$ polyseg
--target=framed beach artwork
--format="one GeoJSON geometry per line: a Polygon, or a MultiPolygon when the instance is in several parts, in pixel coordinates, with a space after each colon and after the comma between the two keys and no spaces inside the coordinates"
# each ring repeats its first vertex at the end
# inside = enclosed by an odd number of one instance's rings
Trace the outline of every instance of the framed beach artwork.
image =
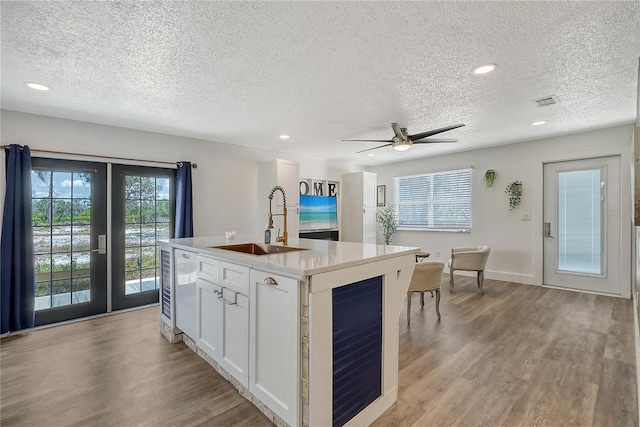
{"type": "Polygon", "coordinates": [[[337,229],[338,225],[337,210],[337,199],[335,196],[331,197],[327,196],[300,195],[300,203],[299,226],[300,231],[328,230],[337,229]]]}

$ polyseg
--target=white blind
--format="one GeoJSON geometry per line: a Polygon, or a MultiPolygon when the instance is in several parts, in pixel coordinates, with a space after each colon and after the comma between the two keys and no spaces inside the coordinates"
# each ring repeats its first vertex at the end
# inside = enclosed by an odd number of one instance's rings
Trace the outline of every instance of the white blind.
{"type": "Polygon", "coordinates": [[[396,206],[401,228],[448,229],[469,230],[471,226],[471,169],[457,170],[394,178],[396,189],[396,206]]]}

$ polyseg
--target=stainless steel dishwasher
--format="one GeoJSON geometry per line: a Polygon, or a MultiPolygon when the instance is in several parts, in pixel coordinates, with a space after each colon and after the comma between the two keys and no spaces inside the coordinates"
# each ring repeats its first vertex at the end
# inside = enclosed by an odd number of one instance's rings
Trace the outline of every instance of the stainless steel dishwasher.
{"type": "Polygon", "coordinates": [[[176,302],[176,326],[192,339],[196,339],[196,289],[197,261],[198,257],[197,253],[176,249],[174,249],[174,279],[176,302]]]}

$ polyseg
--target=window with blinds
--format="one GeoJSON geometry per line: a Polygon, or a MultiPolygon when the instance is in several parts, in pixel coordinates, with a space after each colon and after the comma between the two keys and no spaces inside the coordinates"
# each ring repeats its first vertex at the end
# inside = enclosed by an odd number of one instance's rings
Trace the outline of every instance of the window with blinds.
{"type": "Polygon", "coordinates": [[[396,207],[401,229],[422,229],[468,231],[471,229],[471,169],[457,170],[394,178],[395,183],[396,207]]]}

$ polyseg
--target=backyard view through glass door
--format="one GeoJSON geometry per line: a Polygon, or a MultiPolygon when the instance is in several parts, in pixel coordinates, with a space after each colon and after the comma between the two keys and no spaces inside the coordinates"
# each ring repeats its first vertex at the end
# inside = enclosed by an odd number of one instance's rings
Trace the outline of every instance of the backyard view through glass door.
{"type": "Polygon", "coordinates": [[[34,158],[31,176],[36,286],[35,298],[36,326],[106,312],[106,246],[99,241],[106,242],[106,165],[95,163],[34,158]]]}
{"type": "Polygon", "coordinates": [[[113,310],[132,307],[157,302],[160,270],[158,240],[172,238],[175,206],[174,187],[175,171],[171,169],[112,165],[112,192],[111,247],[108,247],[107,226],[107,164],[89,162],[33,158],[32,178],[32,198],[36,286],[35,300],[36,326],[108,312],[107,251],[111,253],[112,271],[111,299],[113,310]]]}
{"type": "Polygon", "coordinates": [[[158,242],[173,236],[174,201],[173,192],[175,170],[168,169],[133,166],[113,165],[113,212],[112,221],[114,254],[113,259],[113,309],[119,309],[158,302],[158,291],[160,283],[160,264],[158,242]]]}

